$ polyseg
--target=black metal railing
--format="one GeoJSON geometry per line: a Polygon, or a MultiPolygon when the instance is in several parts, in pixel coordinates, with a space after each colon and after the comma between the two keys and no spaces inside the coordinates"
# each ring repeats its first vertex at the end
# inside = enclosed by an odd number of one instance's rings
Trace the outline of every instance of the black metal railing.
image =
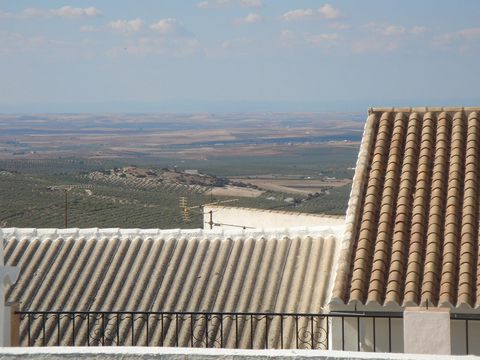
{"type": "Polygon", "coordinates": [[[19,336],[21,346],[168,346],[224,348],[277,349],[328,349],[370,351],[392,351],[393,342],[392,329],[392,321],[402,320],[403,313],[251,313],[229,312],[136,312],[120,311],[116,312],[74,311],[21,311],[15,313],[20,317],[19,336]]]}
{"type": "Polygon", "coordinates": [[[456,326],[457,328],[451,332],[452,334],[456,332],[456,339],[460,339],[459,344],[461,354],[469,355],[473,354],[476,355],[480,355],[480,347],[478,342],[478,338],[480,331],[480,314],[467,313],[459,314],[455,313],[450,315],[451,323],[451,327],[456,326]]]}

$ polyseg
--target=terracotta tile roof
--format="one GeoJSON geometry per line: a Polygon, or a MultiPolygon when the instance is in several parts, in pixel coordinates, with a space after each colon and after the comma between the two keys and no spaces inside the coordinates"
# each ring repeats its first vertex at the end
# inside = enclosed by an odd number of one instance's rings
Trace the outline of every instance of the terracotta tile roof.
{"type": "MultiPolygon", "coordinates": [[[[72,229],[66,230],[6,229],[0,230],[0,236],[5,242],[5,264],[21,268],[19,279],[14,286],[7,288],[7,302],[20,302],[20,309],[34,311],[64,310],[79,311],[187,311],[250,312],[320,312],[325,303],[330,284],[330,274],[336,246],[335,236],[327,234],[320,228],[305,228],[279,231],[211,231],[88,229],[72,229]]],[[[25,323],[21,329],[21,340],[25,345],[27,333],[25,323]]],[[[69,344],[71,334],[67,332],[62,339],[62,343],[69,344]]],[[[47,330],[47,334],[52,334],[51,345],[56,341],[56,332],[47,330]]],[[[135,333],[142,334],[141,329],[136,329],[135,333]]],[[[84,343],[87,337],[79,335],[84,343]]]]}
{"type": "Polygon", "coordinates": [[[370,304],[407,306],[428,304],[439,306],[480,307],[480,272],[478,246],[480,151],[480,108],[387,108],[370,110],[359,155],[347,216],[346,231],[342,244],[332,298],[334,303],[370,304]]]}

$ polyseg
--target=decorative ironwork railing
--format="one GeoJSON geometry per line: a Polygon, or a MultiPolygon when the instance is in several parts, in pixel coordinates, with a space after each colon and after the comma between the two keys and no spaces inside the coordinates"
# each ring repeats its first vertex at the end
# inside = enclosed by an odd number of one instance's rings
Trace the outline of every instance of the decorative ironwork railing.
{"type": "Polygon", "coordinates": [[[125,311],[111,312],[83,311],[20,311],[15,313],[20,317],[19,336],[21,346],[167,346],[194,347],[268,349],[340,349],[374,351],[392,351],[392,319],[402,318],[403,314],[399,313],[364,313],[251,313],[229,312],[132,312],[125,311]],[[372,344],[370,350],[364,348],[366,331],[364,326],[373,327],[373,332],[368,341],[372,344]],[[382,346],[378,345],[381,336],[382,346]]]}

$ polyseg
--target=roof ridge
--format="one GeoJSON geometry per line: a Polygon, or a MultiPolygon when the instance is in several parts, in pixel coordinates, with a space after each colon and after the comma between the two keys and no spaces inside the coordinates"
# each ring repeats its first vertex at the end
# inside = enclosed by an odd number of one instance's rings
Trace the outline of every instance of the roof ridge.
{"type": "Polygon", "coordinates": [[[452,112],[465,111],[467,112],[480,111],[480,106],[467,107],[461,106],[421,106],[417,107],[371,107],[367,110],[369,114],[373,113],[384,112],[403,112],[407,113],[418,112],[422,113],[431,112],[452,112]]]}
{"type": "Polygon", "coordinates": [[[319,226],[280,228],[242,229],[199,229],[132,229],[110,228],[71,228],[67,229],[49,228],[6,228],[0,229],[0,238],[15,237],[24,237],[44,239],[48,239],[60,237],[67,238],[74,238],[81,237],[86,238],[121,237],[139,237],[143,238],[152,237],[164,237],[168,236],[173,237],[202,237],[209,238],[226,237],[247,236],[251,237],[272,236],[279,238],[287,236],[298,236],[319,235],[323,236],[334,235],[340,235],[343,231],[343,225],[327,226],[319,226]]]}

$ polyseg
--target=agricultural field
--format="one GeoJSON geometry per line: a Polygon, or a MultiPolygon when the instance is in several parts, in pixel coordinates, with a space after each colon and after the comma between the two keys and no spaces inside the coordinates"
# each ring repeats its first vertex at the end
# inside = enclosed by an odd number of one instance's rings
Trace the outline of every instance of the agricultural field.
{"type": "Polygon", "coordinates": [[[0,227],[64,227],[64,191],[55,187],[66,185],[78,185],[68,191],[68,227],[179,228],[193,228],[202,226],[201,204],[229,200],[229,205],[247,207],[342,215],[346,210],[363,123],[358,115],[346,114],[252,114],[248,115],[232,114],[221,117],[216,115],[183,115],[176,121],[170,116],[150,115],[126,116],[56,115],[0,116],[0,227]],[[186,219],[179,204],[183,197],[191,209],[186,219]]]}

